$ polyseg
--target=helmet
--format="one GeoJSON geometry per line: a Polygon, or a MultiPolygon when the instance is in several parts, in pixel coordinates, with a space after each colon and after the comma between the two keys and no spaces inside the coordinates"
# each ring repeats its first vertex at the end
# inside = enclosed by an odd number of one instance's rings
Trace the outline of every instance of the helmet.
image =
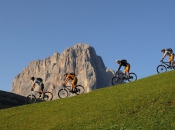
{"type": "Polygon", "coordinates": [[[116,63],[120,62],[120,60],[116,60],[116,63]]]}
{"type": "Polygon", "coordinates": [[[68,75],[68,73],[65,73],[64,76],[68,75]]]}
{"type": "Polygon", "coordinates": [[[165,51],[165,49],[162,49],[161,52],[165,51]]]}
{"type": "Polygon", "coordinates": [[[34,80],[35,78],[36,77],[31,77],[30,80],[34,80]]]}

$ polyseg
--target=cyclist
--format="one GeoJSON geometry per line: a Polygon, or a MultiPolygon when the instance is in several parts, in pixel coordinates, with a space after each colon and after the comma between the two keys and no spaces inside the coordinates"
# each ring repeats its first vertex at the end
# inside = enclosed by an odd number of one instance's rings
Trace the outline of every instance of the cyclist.
{"type": "Polygon", "coordinates": [[[31,90],[32,92],[37,85],[39,88],[39,92],[40,96],[39,96],[40,98],[42,93],[44,98],[44,91],[43,93],[44,85],[42,82],[42,79],[40,78],[31,77],[30,79],[34,82],[33,83],[31,90]]]}
{"type": "MultiPolygon", "coordinates": [[[[125,67],[124,71],[124,75],[126,75],[127,73],[128,77],[130,77],[129,70],[130,72],[130,67],[131,67],[129,63],[128,64],[127,60],[123,59],[124,60],[116,60],[116,63],[119,64],[119,67],[116,73],[118,73],[119,72],[121,67],[124,66],[125,67]]],[[[124,78],[125,78],[125,77],[124,76],[124,78]]]]}
{"type": "Polygon", "coordinates": [[[174,60],[174,54],[172,49],[170,48],[166,49],[162,49],[161,52],[164,53],[164,54],[161,61],[162,62],[164,58],[168,55],[169,57],[168,61],[170,66],[170,67],[167,68],[173,67],[171,66],[175,63],[174,60]]]}
{"type": "Polygon", "coordinates": [[[63,76],[66,76],[66,78],[63,84],[63,85],[67,86],[66,85],[69,80],[72,80],[72,83],[70,92],[74,92],[74,88],[76,87],[78,79],[77,78],[74,73],[67,73],[63,76]]]}

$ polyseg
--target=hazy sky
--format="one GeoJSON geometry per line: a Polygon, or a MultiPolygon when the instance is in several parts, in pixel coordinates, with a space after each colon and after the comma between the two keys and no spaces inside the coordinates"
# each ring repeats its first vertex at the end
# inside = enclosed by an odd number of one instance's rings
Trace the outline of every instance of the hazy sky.
{"type": "Polygon", "coordinates": [[[11,91],[11,87],[14,77],[22,71],[28,65],[30,61],[39,59],[42,60],[54,54],[54,52],[62,53],[65,49],[78,43],[85,43],[95,48],[97,55],[101,56],[106,67],[115,70],[117,69],[116,59],[126,59],[131,65],[131,72],[135,72],[138,76],[139,79],[152,75],[157,74],[156,67],[158,66],[163,55],[160,51],[161,49],[170,47],[175,50],[175,0],[0,0],[0,71],[1,75],[0,82],[0,90],[11,91]]]}

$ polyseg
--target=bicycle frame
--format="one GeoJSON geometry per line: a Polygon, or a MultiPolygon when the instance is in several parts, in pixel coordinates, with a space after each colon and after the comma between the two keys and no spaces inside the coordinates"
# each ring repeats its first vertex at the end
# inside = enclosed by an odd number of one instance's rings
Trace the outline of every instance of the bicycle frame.
{"type": "MultiPolygon", "coordinates": [[[[31,92],[30,96],[31,94],[31,98],[33,94],[36,98],[37,99],[38,99],[37,94],[41,94],[40,93],[39,91],[31,91],[31,92]]],[[[44,92],[45,94],[45,91],[44,92]]]]}
{"type": "Polygon", "coordinates": [[[36,91],[31,91],[31,95],[30,93],[31,97],[32,95],[36,96],[36,91]]]}
{"type": "Polygon", "coordinates": [[[63,84],[62,88],[65,89],[70,90],[71,86],[64,86],[63,84]]]}
{"type": "Polygon", "coordinates": [[[170,66],[169,63],[171,62],[163,62],[162,60],[162,65],[165,65],[169,67],[170,66]]]}
{"type": "Polygon", "coordinates": [[[127,80],[128,78],[129,77],[125,74],[120,72],[121,73],[115,73],[116,78],[118,78],[122,79],[126,76],[125,75],[128,77],[124,79],[127,80]]]}

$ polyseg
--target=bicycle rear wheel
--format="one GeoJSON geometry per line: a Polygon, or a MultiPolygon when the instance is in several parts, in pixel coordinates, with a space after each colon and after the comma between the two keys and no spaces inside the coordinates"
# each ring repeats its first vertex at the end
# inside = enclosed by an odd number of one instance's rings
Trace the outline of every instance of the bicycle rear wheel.
{"type": "Polygon", "coordinates": [[[52,93],[47,91],[47,93],[46,91],[43,99],[46,101],[49,101],[53,99],[53,94],[52,93]]]}
{"type": "Polygon", "coordinates": [[[85,93],[83,92],[85,91],[83,86],[81,85],[77,85],[75,88],[75,94],[77,95],[85,93]]]}
{"type": "Polygon", "coordinates": [[[36,97],[33,95],[28,95],[26,98],[26,103],[29,104],[37,102],[36,101],[36,97]]]}
{"type": "Polygon", "coordinates": [[[112,81],[112,85],[115,85],[123,83],[122,82],[122,80],[118,77],[114,76],[116,77],[113,77],[111,83],[112,81]]]}
{"type": "Polygon", "coordinates": [[[130,73],[129,72],[130,76],[128,79],[129,82],[132,82],[137,80],[137,75],[134,73],[130,73]]]}
{"type": "Polygon", "coordinates": [[[167,70],[167,69],[164,65],[161,65],[157,66],[157,72],[160,73],[168,71],[167,70]]]}
{"type": "Polygon", "coordinates": [[[68,97],[68,91],[65,89],[60,89],[58,92],[59,99],[60,98],[64,98],[68,97]]]}

